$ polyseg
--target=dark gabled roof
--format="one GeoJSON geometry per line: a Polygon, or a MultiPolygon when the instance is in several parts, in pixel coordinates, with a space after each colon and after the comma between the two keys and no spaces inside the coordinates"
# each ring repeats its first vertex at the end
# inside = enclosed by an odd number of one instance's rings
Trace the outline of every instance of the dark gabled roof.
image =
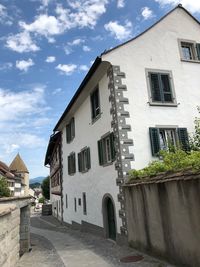
{"type": "Polygon", "coordinates": [[[52,135],[51,135],[48,146],[46,154],[45,159],[44,165],[46,166],[46,165],[50,164],[50,159],[55,146],[55,145],[61,136],[61,134],[62,133],[58,132],[56,133],[52,135]]]}
{"type": "Polygon", "coordinates": [[[200,22],[186,9],[180,4],[178,5],[167,13],[151,26],[141,33],[133,38],[123,43],[112,48],[108,50],[105,50],[101,55],[101,56],[106,54],[130,42],[133,41],[141,36],[158,24],[169,15],[175,10],[179,8],[183,10],[196,22],[200,25],[200,22]]]}
{"type": "Polygon", "coordinates": [[[81,84],[71,100],[64,112],[57,123],[53,131],[55,132],[67,113],[68,113],[71,108],[78,97],[82,91],[89,80],[96,70],[98,66],[99,66],[101,62],[101,58],[99,57],[97,57],[87,74],[81,84]]]}

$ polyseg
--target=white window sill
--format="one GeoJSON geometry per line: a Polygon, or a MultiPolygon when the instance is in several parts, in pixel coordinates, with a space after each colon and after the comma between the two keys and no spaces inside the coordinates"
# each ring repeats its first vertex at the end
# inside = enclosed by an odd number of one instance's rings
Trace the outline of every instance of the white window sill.
{"type": "Polygon", "coordinates": [[[181,58],[182,63],[183,62],[187,62],[200,64],[200,60],[196,59],[197,60],[188,60],[181,58]]]}
{"type": "Polygon", "coordinates": [[[159,106],[174,107],[178,107],[178,104],[176,103],[169,103],[155,102],[149,102],[147,103],[151,106],[159,106]]]}

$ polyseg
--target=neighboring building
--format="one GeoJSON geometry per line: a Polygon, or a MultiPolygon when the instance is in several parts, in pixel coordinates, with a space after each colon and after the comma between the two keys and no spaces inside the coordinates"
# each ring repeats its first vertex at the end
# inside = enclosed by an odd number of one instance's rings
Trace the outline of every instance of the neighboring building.
{"type": "Polygon", "coordinates": [[[9,168],[5,163],[0,161],[0,176],[5,178],[7,180],[8,186],[9,187],[11,196],[23,196],[24,194],[24,185],[22,180],[21,177],[18,176],[11,172],[9,168]]]}
{"type": "Polygon", "coordinates": [[[15,174],[15,176],[20,177],[23,185],[24,195],[29,195],[29,172],[24,162],[18,153],[11,163],[9,168],[11,172],[15,174]]]}
{"type": "MultiPolygon", "coordinates": [[[[131,169],[139,169],[146,166],[153,160],[158,159],[157,154],[160,149],[168,149],[171,144],[175,146],[181,145],[184,149],[188,150],[188,133],[194,130],[193,120],[198,114],[196,107],[200,102],[200,24],[190,13],[179,5],[146,31],[135,38],[123,44],[104,53],[96,59],[88,73],[58,122],[54,129],[55,135],[61,133],[61,147],[62,171],[63,221],[71,225],[79,226],[86,229],[90,229],[102,234],[106,237],[119,241],[127,236],[123,186],[124,180],[131,169]]],[[[55,149],[48,147],[46,165],[52,159],[55,149]]]]}
{"type": "Polygon", "coordinates": [[[61,179],[62,175],[61,170],[61,134],[62,133],[58,132],[57,133],[51,136],[49,142],[46,155],[45,162],[45,166],[50,166],[50,200],[52,204],[52,214],[60,220],[62,220],[62,205],[61,186],[62,188],[61,179]]]}

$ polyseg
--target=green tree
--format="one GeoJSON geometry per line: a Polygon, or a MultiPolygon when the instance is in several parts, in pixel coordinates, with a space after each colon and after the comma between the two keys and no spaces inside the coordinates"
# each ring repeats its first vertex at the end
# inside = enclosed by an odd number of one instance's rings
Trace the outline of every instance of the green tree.
{"type": "MultiPolygon", "coordinates": [[[[194,121],[194,125],[195,129],[194,133],[190,136],[190,144],[191,150],[196,151],[200,151],[200,118],[196,117],[194,121]]],[[[200,106],[197,107],[199,114],[200,112],[200,106]]]]}
{"type": "Polygon", "coordinates": [[[43,181],[41,186],[43,195],[45,198],[46,199],[50,199],[50,189],[49,180],[49,176],[47,176],[43,181]]]}
{"type": "Polygon", "coordinates": [[[8,184],[5,178],[0,176],[0,198],[3,197],[9,197],[10,195],[10,191],[8,187],[8,184]]]}

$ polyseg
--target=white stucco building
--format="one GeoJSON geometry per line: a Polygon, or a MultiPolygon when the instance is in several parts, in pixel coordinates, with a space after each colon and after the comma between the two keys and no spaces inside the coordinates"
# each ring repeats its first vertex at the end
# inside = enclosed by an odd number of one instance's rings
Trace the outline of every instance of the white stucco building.
{"type": "Polygon", "coordinates": [[[200,23],[179,5],[149,29],[135,38],[102,54],[94,63],[69,104],[55,127],[53,132],[61,132],[62,187],[63,207],[63,221],[74,226],[92,230],[112,239],[120,240],[127,235],[126,224],[126,216],[124,208],[124,197],[122,185],[125,177],[130,169],[139,169],[145,167],[150,161],[157,159],[156,154],[161,149],[167,149],[169,144],[179,145],[188,150],[188,133],[192,132],[194,126],[193,122],[198,113],[196,108],[200,103],[200,23]]]}

